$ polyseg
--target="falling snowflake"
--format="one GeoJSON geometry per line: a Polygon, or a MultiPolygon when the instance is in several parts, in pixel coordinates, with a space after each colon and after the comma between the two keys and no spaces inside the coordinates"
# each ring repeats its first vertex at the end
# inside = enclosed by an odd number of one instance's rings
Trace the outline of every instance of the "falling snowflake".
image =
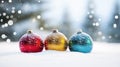
{"type": "Polygon", "coordinates": [[[3,22],[3,19],[1,19],[0,22],[3,22]]]}
{"type": "Polygon", "coordinates": [[[8,37],[4,34],[2,34],[1,37],[3,39],[7,38],[8,37]]]}
{"type": "Polygon", "coordinates": [[[117,28],[117,24],[113,24],[113,28],[117,28]]]}
{"type": "Polygon", "coordinates": [[[13,20],[9,20],[8,23],[9,25],[13,25],[13,20]]]}
{"type": "Polygon", "coordinates": [[[21,14],[22,13],[21,10],[18,10],[18,14],[21,14]]]}
{"type": "Polygon", "coordinates": [[[102,36],[102,40],[106,39],[106,37],[104,36],[102,36]]]}
{"type": "Polygon", "coordinates": [[[15,10],[12,10],[11,13],[15,13],[15,10]]]}
{"type": "Polygon", "coordinates": [[[12,42],[10,41],[12,40],[8,38],[6,41],[8,43],[12,42]]]}
{"type": "Polygon", "coordinates": [[[99,26],[99,24],[100,23],[96,22],[96,26],[99,26]]]}
{"type": "Polygon", "coordinates": [[[40,26],[40,30],[43,30],[45,28],[41,27],[40,26]]]}
{"type": "Polygon", "coordinates": [[[6,26],[2,25],[0,26],[3,28],[6,26]]]}
{"type": "Polygon", "coordinates": [[[13,35],[17,35],[17,32],[13,32],[13,35]]]}
{"type": "Polygon", "coordinates": [[[102,32],[100,31],[99,30],[98,35],[102,35],[102,32]]]}
{"type": "Polygon", "coordinates": [[[93,16],[91,15],[89,15],[89,18],[93,18],[93,16]]]}
{"type": "Polygon", "coordinates": [[[99,18],[98,21],[101,21],[103,19],[99,18]]]}
{"type": "Polygon", "coordinates": [[[34,18],[33,17],[32,22],[36,22],[36,19],[34,18]]]}
{"type": "Polygon", "coordinates": [[[39,15],[38,14],[37,19],[40,19],[42,17],[39,15]]]}
{"type": "Polygon", "coordinates": [[[39,0],[38,2],[40,3],[42,1],[39,0]]]}
{"type": "Polygon", "coordinates": [[[10,3],[13,1],[11,0],[7,1],[10,3]]]}
{"type": "Polygon", "coordinates": [[[115,17],[115,19],[118,19],[119,18],[117,14],[115,17]]]}
{"type": "Polygon", "coordinates": [[[9,16],[6,16],[7,19],[9,19],[9,16]]]}
{"type": "Polygon", "coordinates": [[[6,13],[3,13],[3,16],[6,16],[6,13]]]}
{"type": "Polygon", "coordinates": [[[107,37],[110,39],[113,37],[111,36],[107,37]]]}
{"type": "Polygon", "coordinates": [[[12,7],[12,10],[15,10],[15,7],[12,7]]]}
{"type": "Polygon", "coordinates": [[[96,26],[96,23],[93,23],[93,26],[96,26]]]}
{"type": "Polygon", "coordinates": [[[13,18],[13,15],[11,15],[10,18],[13,18]]]}
{"type": "Polygon", "coordinates": [[[8,24],[6,23],[5,22],[4,27],[8,27],[8,24]]]}
{"type": "Polygon", "coordinates": [[[4,3],[4,1],[2,0],[1,3],[4,3]]]}

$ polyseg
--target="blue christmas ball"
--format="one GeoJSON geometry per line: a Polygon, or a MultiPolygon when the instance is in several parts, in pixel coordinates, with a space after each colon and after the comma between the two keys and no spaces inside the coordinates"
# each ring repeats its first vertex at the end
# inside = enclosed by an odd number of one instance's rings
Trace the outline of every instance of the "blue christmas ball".
{"type": "Polygon", "coordinates": [[[93,43],[92,38],[87,34],[81,31],[78,32],[72,36],[71,37],[69,40],[69,47],[70,51],[80,52],[84,53],[88,53],[91,52],[93,45],[92,47],[93,43]]]}

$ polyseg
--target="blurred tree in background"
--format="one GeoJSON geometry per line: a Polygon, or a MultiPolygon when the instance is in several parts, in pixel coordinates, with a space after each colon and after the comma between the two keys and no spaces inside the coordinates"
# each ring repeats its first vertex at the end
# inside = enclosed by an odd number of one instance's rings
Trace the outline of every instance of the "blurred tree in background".
{"type": "Polygon", "coordinates": [[[18,35],[16,35],[17,33],[15,31],[14,26],[16,26],[16,24],[19,28],[19,29],[23,28],[19,25],[23,23],[24,26],[24,22],[22,21],[32,18],[32,22],[31,20],[28,24],[32,24],[30,23],[35,21],[39,22],[38,28],[43,27],[44,27],[45,22],[43,21],[45,20],[41,19],[41,15],[40,17],[41,12],[45,10],[46,9],[42,10],[41,9],[42,2],[43,3],[46,1],[41,1],[41,2],[38,0],[15,0],[11,2],[8,1],[10,0],[1,0],[0,7],[0,26],[1,24],[0,29],[0,35],[1,35],[0,39],[1,41],[5,41],[5,40],[9,39],[13,41],[18,41],[21,35],[22,36],[26,31],[27,30],[30,28],[26,28],[22,29],[18,35]],[[35,7],[38,6],[39,6],[39,8],[35,7]]]}
{"type": "Polygon", "coordinates": [[[108,27],[106,31],[107,31],[106,36],[107,37],[108,37],[107,41],[110,42],[120,42],[120,9],[118,0],[116,0],[116,2],[112,15],[110,20],[108,24],[108,27]]]}
{"type": "Polygon", "coordinates": [[[58,29],[60,29],[58,30],[65,34],[68,39],[72,34],[72,30],[71,26],[72,26],[70,22],[70,17],[68,11],[68,10],[65,6],[64,9],[63,14],[62,19],[63,17],[61,24],[60,24],[58,29]]]}
{"type": "Polygon", "coordinates": [[[88,9],[87,13],[88,11],[87,17],[86,15],[85,20],[82,27],[83,31],[87,33],[92,37],[94,41],[101,40],[99,38],[101,37],[98,33],[100,29],[100,24],[98,16],[95,14],[95,5],[93,1],[94,0],[89,0],[88,4],[88,8],[86,9],[88,9]]]}

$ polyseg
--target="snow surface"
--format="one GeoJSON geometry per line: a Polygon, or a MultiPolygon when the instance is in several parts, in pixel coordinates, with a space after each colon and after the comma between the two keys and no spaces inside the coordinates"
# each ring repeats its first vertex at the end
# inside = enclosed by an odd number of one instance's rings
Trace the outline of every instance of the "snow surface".
{"type": "Polygon", "coordinates": [[[70,52],[68,48],[67,51],[57,51],[47,50],[49,51],[43,50],[43,52],[33,53],[24,53],[20,52],[19,47],[19,46],[18,42],[14,42],[8,43],[4,42],[0,42],[0,67],[27,67],[25,66],[30,67],[120,67],[120,43],[114,44],[116,43],[105,43],[95,42],[93,48],[92,52],[90,53],[84,53],[74,52],[70,52]]]}

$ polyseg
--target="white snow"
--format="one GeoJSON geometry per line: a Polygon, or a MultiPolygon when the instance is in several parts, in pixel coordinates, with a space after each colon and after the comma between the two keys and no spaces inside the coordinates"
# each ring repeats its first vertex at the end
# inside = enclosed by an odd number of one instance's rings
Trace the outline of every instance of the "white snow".
{"type": "Polygon", "coordinates": [[[74,52],[70,52],[68,48],[67,51],[55,51],[49,50],[47,51],[43,50],[42,52],[34,53],[24,53],[20,52],[19,47],[19,46],[18,42],[14,42],[8,43],[4,42],[0,42],[0,67],[27,67],[25,66],[30,67],[120,67],[120,44],[118,43],[119,44],[111,43],[106,43],[94,42],[93,49],[91,53],[84,53],[74,52]]]}

